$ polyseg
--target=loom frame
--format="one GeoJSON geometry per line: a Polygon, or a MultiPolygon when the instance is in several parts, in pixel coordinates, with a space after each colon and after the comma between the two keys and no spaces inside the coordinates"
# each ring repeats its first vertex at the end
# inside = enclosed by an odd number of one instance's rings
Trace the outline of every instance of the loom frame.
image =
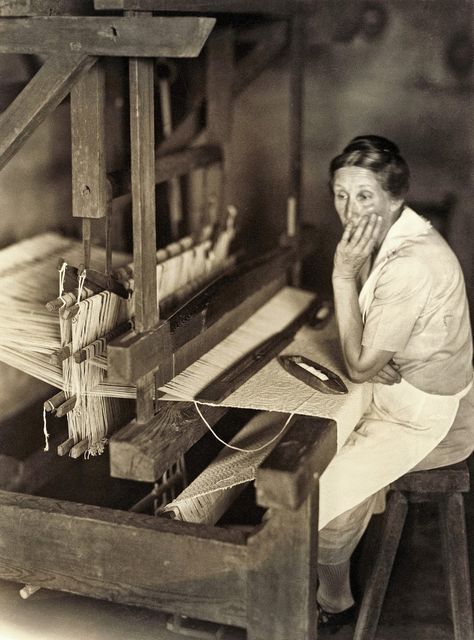
{"type": "Polygon", "coordinates": [[[238,531],[174,521],[156,517],[0,490],[0,578],[131,605],[148,607],[232,626],[246,627],[248,640],[305,640],[316,637],[316,586],[318,495],[318,479],[336,451],[336,426],[333,420],[299,416],[281,441],[257,471],[256,487],[259,505],[269,508],[267,520],[248,534],[238,531]]]}
{"type": "MultiPolygon", "coordinates": [[[[85,249],[90,241],[90,218],[103,217],[110,226],[111,200],[131,191],[133,203],[134,259],[136,270],[136,335],[146,353],[148,336],[159,326],[156,295],[154,184],[220,162],[225,186],[228,157],[232,101],[281,51],[289,34],[291,65],[290,153],[288,197],[295,214],[295,231],[284,238],[285,245],[298,249],[301,176],[303,49],[305,12],[313,7],[313,0],[262,1],[257,8],[247,0],[209,0],[198,5],[206,15],[196,20],[197,38],[190,48],[179,28],[164,48],[151,37],[143,37],[141,26],[151,21],[158,26],[191,19],[185,15],[196,10],[196,1],[173,2],[174,17],[158,18],[150,12],[170,9],[164,0],[97,0],[93,3],[74,0],[11,0],[0,8],[0,29],[4,36],[0,52],[48,53],[46,63],[0,117],[0,170],[48,114],[70,93],[73,116],[73,215],[82,218],[85,249]],[[206,90],[198,96],[186,119],[154,149],[153,57],[158,55],[197,56],[212,27],[213,14],[255,12],[286,17],[287,22],[260,27],[256,48],[235,67],[232,57],[233,30],[225,28],[211,39],[206,90]],[[129,56],[131,139],[131,168],[108,174],[104,158],[104,78],[96,57],[104,55],[129,56]],[[209,115],[205,144],[187,147],[199,131],[200,112],[205,98],[209,115]],[[117,23],[127,36],[125,43],[112,42],[115,28],[117,23]],[[108,11],[124,11],[123,16],[103,16],[108,11]]],[[[0,578],[128,604],[144,606],[246,628],[248,640],[279,640],[316,638],[316,578],[318,479],[336,452],[336,425],[330,420],[300,417],[258,471],[256,483],[258,503],[269,510],[267,521],[248,535],[207,526],[165,521],[157,518],[28,495],[29,486],[22,486],[23,494],[0,490],[0,578]],[[182,557],[188,560],[179,564],[179,583],[168,566],[182,557]],[[222,606],[222,592],[227,593],[227,606],[222,606]],[[219,579],[208,573],[213,567],[219,579]],[[130,554],[130,547],[143,552],[130,554]]],[[[137,417],[120,434],[151,432],[162,436],[167,426],[153,397],[161,364],[154,360],[137,373],[137,417]]],[[[202,434],[196,428],[190,437],[184,428],[174,441],[173,455],[187,449],[202,434]]],[[[151,476],[161,473],[163,445],[151,453],[151,476]]],[[[190,403],[179,403],[173,420],[186,423],[190,403]]],[[[295,257],[285,279],[298,280],[299,257],[295,257]]]]}

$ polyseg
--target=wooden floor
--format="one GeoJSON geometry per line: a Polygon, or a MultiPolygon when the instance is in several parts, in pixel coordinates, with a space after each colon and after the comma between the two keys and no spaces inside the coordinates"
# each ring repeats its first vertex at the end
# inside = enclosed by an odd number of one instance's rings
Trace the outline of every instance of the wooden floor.
{"type": "MultiPolygon", "coordinates": [[[[0,581],[0,640],[165,640],[178,640],[187,636],[171,633],[166,626],[166,616],[157,612],[114,604],[56,592],[40,591],[27,600],[21,600],[19,590],[23,585],[0,581]]],[[[410,513],[386,600],[378,633],[377,640],[449,640],[453,639],[448,610],[443,572],[440,560],[438,531],[435,514],[429,505],[417,505],[410,513]]],[[[466,496],[467,523],[471,554],[471,566],[474,574],[474,492],[466,496]]],[[[102,487],[98,502],[105,502],[108,496],[100,479],[102,472],[98,461],[93,461],[90,468],[95,476],[96,486],[102,487]]],[[[348,627],[329,637],[339,640],[351,640],[352,630],[348,627]]],[[[239,640],[245,637],[240,631],[224,635],[225,640],[239,640]]],[[[474,479],[474,467],[470,472],[474,479]]]]}

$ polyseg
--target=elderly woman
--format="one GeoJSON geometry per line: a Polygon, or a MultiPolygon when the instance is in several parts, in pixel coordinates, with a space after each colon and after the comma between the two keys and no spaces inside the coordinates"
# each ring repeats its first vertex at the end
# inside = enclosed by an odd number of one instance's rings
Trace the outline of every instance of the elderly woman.
{"type": "Polygon", "coordinates": [[[334,258],[333,281],[336,314],[342,350],[348,374],[354,382],[373,382],[373,400],[354,432],[331,463],[321,479],[319,578],[318,600],[321,624],[342,624],[349,616],[354,604],[349,581],[349,560],[372,515],[383,502],[387,485],[413,468],[434,468],[463,460],[474,450],[474,409],[472,387],[472,340],[464,281],[458,261],[445,241],[430,224],[407,206],[404,201],[409,182],[409,170],[396,145],[383,137],[362,136],[355,138],[330,164],[330,180],[336,210],[345,228],[334,258]]]}

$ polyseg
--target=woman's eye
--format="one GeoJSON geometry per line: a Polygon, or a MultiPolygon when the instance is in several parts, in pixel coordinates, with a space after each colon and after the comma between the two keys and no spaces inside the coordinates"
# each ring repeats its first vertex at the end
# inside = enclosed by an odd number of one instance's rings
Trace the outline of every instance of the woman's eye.
{"type": "Polygon", "coordinates": [[[345,200],[347,196],[343,193],[337,193],[336,195],[336,199],[339,200],[345,200]]]}
{"type": "Polygon", "coordinates": [[[359,195],[359,198],[362,200],[368,200],[372,198],[372,194],[369,192],[364,192],[359,195]]]}

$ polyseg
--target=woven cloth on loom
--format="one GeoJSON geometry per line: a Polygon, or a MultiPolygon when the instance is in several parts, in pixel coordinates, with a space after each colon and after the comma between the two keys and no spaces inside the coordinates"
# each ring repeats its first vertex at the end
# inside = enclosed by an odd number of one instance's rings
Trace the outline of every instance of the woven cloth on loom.
{"type": "MultiPolygon", "coordinates": [[[[347,395],[327,395],[311,388],[287,373],[275,358],[224,400],[221,404],[227,407],[245,408],[332,418],[337,422],[338,447],[342,446],[371,401],[371,384],[354,384],[345,377],[336,324],[333,319],[324,329],[318,330],[305,327],[298,332],[292,342],[282,353],[303,355],[338,374],[344,381],[349,391],[347,395]]],[[[265,335],[255,336],[253,345],[249,343],[248,350],[255,348],[259,342],[280,329],[305,307],[312,298],[311,293],[297,289],[285,287],[235,332],[203,357],[203,365],[198,361],[160,390],[165,393],[161,400],[192,400],[215,377],[215,370],[208,371],[207,361],[211,359],[222,363],[225,368],[233,361],[227,361],[226,342],[242,331],[261,314],[274,318],[265,335]],[[192,378],[193,389],[188,383],[190,370],[197,372],[192,378]],[[181,393],[181,378],[184,382],[182,388],[188,387],[188,395],[181,393]],[[294,314],[282,313],[287,308],[293,308],[294,314]]]]}
{"type": "MultiPolygon", "coordinates": [[[[174,500],[162,509],[162,513],[170,513],[173,518],[190,522],[206,523],[212,525],[223,515],[243,485],[254,480],[257,467],[268,454],[272,446],[253,452],[238,451],[225,447],[211,464],[174,500]]],[[[239,447],[243,449],[257,449],[274,438],[273,447],[283,435],[282,429],[287,421],[288,415],[266,412],[262,412],[253,417],[245,426],[231,441],[232,446],[239,447]]]]}
{"type": "MultiPolygon", "coordinates": [[[[311,388],[285,371],[275,358],[223,401],[222,405],[229,407],[250,408],[265,411],[247,424],[231,443],[245,449],[254,449],[271,440],[285,422],[288,415],[293,413],[331,418],[337,422],[338,449],[345,442],[369,404],[372,396],[372,384],[354,384],[345,376],[336,323],[333,319],[325,328],[318,330],[305,327],[298,332],[292,342],[282,353],[303,355],[338,374],[344,381],[348,389],[348,395],[327,395],[311,388]]],[[[164,509],[174,517],[187,521],[213,523],[233,500],[236,486],[254,480],[256,468],[277,443],[278,439],[264,449],[255,453],[245,453],[226,448],[218,456],[189,487],[164,509]]],[[[296,305],[301,304],[309,293],[286,288],[278,295],[294,301],[296,305]]],[[[200,389],[210,381],[203,378],[200,389]]],[[[161,399],[176,399],[170,394],[161,399]]]]}

